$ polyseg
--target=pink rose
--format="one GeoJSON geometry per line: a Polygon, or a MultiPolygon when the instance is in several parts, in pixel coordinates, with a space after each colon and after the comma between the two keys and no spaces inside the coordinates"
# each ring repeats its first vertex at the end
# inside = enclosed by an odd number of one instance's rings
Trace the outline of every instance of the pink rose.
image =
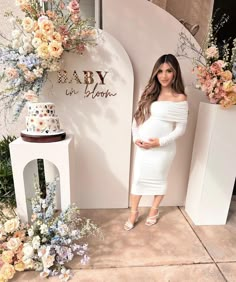
{"type": "Polygon", "coordinates": [[[224,68],[226,65],[226,63],[222,60],[218,60],[214,62],[219,65],[220,68],[224,68]]]}
{"type": "Polygon", "coordinates": [[[214,62],[210,67],[211,72],[214,74],[218,74],[223,71],[222,70],[222,69],[218,63],[214,62]]]}
{"type": "Polygon", "coordinates": [[[77,13],[81,12],[80,11],[80,7],[78,2],[76,1],[78,0],[72,0],[67,7],[67,8],[72,14],[77,13]]]}

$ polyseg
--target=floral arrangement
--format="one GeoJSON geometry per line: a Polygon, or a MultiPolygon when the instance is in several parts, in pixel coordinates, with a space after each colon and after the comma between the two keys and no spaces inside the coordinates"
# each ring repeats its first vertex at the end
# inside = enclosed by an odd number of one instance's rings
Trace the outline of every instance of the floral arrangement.
{"type": "Polygon", "coordinates": [[[80,16],[80,8],[78,0],[16,0],[16,4],[26,15],[21,19],[14,16],[11,11],[4,15],[9,18],[9,22],[14,26],[10,38],[6,35],[0,34],[5,44],[0,44],[0,63],[4,68],[0,76],[0,81],[4,81],[5,85],[4,89],[0,91],[0,102],[3,101],[5,110],[14,107],[14,115],[15,119],[19,116],[27,100],[33,101],[37,101],[41,88],[47,77],[48,72],[56,71],[60,70],[62,62],[62,56],[65,51],[70,51],[82,54],[88,46],[96,46],[97,34],[96,28],[92,27],[89,19],[83,20],[80,16]]]}
{"type": "Polygon", "coordinates": [[[68,281],[71,277],[70,270],[66,268],[65,264],[73,259],[77,255],[81,256],[81,263],[86,264],[89,260],[87,253],[88,249],[88,245],[83,243],[78,243],[86,236],[97,233],[98,229],[96,225],[86,218],[81,218],[78,208],[73,205],[57,216],[54,215],[55,207],[54,200],[55,202],[56,181],[47,184],[47,195],[45,199],[41,198],[41,194],[39,186],[35,183],[35,198],[32,199],[32,208],[33,212],[31,224],[23,224],[16,215],[7,217],[1,211],[0,234],[0,282],[6,282],[15,276],[14,275],[17,271],[32,270],[39,271],[42,278],[58,275],[61,281],[68,281]]]}
{"type": "Polygon", "coordinates": [[[197,75],[197,83],[196,87],[202,90],[207,96],[210,102],[216,104],[221,104],[224,109],[236,104],[236,37],[233,41],[233,46],[230,51],[229,43],[224,43],[224,45],[220,50],[217,46],[217,33],[228,19],[224,14],[223,16],[216,26],[213,25],[213,20],[211,21],[208,34],[202,50],[198,49],[191,40],[184,32],[180,32],[180,38],[177,53],[177,57],[185,57],[190,58],[187,51],[191,50],[194,54],[193,63],[194,67],[193,70],[197,75]]]}

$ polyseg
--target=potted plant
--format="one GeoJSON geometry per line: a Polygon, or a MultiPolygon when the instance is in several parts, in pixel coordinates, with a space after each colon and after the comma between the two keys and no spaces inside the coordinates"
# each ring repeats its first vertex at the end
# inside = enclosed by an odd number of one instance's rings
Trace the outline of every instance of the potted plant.
{"type": "Polygon", "coordinates": [[[12,171],[10,155],[9,144],[17,138],[14,136],[3,136],[1,140],[0,141],[0,205],[4,204],[4,205],[12,207],[15,207],[16,205],[14,186],[12,171]]]}

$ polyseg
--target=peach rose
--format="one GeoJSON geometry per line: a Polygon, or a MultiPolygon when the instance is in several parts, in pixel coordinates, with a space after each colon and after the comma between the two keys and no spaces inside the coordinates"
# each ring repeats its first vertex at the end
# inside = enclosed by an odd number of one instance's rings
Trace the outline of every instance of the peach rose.
{"type": "Polygon", "coordinates": [[[25,231],[16,231],[13,236],[14,238],[18,238],[22,240],[26,239],[25,238],[25,231]]]}
{"type": "Polygon", "coordinates": [[[60,58],[61,54],[63,53],[63,49],[61,43],[59,43],[56,41],[52,41],[49,45],[48,50],[51,56],[58,58],[60,58]]]}
{"type": "Polygon", "coordinates": [[[233,90],[234,82],[233,84],[232,80],[230,80],[223,83],[223,90],[227,92],[231,92],[233,90]]]}
{"type": "Polygon", "coordinates": [[[62,42],[62,38],[60,33],[56,32],[52,32],[54,33],[50,36],[49,35],[49,40],[52,41],[62,42]]]}
{"type": "Polygon", "coordinates": [[[8,264],[12,263],[12,259],[14,255],[14,252],[10,250],[6,251],[3,251],[2,256],[2,258],[1,258],[4,263],[10,263],[8,264]]]}
{"type": "Polygon", "coordinates": [[[16,251],[22,243],[21,244],[21,240],[18,238],[11,238],[7,243],[7,247],[9,250],[16,251]]]}
{"type": "Polygon", "coordinates": [[[25,269],[25,264],[23,262],[19,262],[14,265],[16,271],[24,271],[25,269]]]}
{"type": "Polygon", "coordinates": [[[225,71],[220,74],[223,79],[223,80],[227,81],[232,80],[232,75],[231,71],[227,70],[225,71]]]}
{"type": "Polygon", "coordinates": [[[49,11],[51,10],[47,10],[46,13],[49,18],[54,19],[56,16],[55,12],[49,11]]]}
{"type": "Polygon", "coordinates": [[[14,219],[9,220],[5,222],[4,227],[5,232],[7,233],[11,233],[17,230],[19,226],[20,223],[18,218],[14,218],[14,219]]]}
{"type": "Polygon", "coordinates": [[[35,91],[29,90],[28,91],[24,93],[24,99],[26,99],[28,101],[32,102],[36,102],[38,101],[38,97],[36,93],[34,92],[35,91]]]}
{"type": "Polygon", "coordinates": [[[37,50],[39,57],[40,57],[44,59],[48,59],[50,56],[49,52],[48,45],[47,43],[42,43],[37,49],[37,50]]]}
{"type": "Polygon", "coordinates": [[[49,35],[53,34],[54,30],[54,26],[52,21],[48,20],[44,20],[41,22],[39,22],[39,27],[42,32],[47,35],[49,35]]]}
{"type": "Polygon", "coordinates": [[[6,75],[11,79],[13,79],[19,77],[19,73],[18,73],[17,69],[13,68],[8,68],[6,71],[6,75]]]}
{"type": "Polygon", "coordinates": [[[13,265],[6,263],[2,266],[1,271],[1,273],[4,279],[5,278],[7,280],[12,279],[15,273],[15,269],[14,269],[13,265]]]}
{"type": "Polygon", "coordinates": [[[44,34],[39,30],[37,30],[34,35],[34,38],[37,38],[41,40],[41,42],[47,42],[47,36],[44,34]]]}
{"type": "Polygon", "coordinates": [[[23,29],[27,32],[32,32],[34,29],[34,22],[31,18],[27,17],[25,17],[22,22],[23,29]]]}
{"type": "Polygon", "coordinates": [[[8,281],[4,278],[2,273],[0,273],[0,282],[6,282],[8,281]]]}

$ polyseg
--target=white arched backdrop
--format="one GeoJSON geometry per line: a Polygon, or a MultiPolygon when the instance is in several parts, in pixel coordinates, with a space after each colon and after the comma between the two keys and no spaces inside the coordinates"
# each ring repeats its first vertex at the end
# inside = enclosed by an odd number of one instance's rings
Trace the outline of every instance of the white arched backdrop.
{"type": "Polygon", "coordinates": [[[63,71],[56,73],[51,73],[43,90],[41,101],[50,101],[56,103],[56,111],[60,119],[63,128],[66,132],[74,135],[75,151],[75,188],[73,202],[77,203],[80,208],[123,208],[128,206],[129,179],[130,161],[131,137],[131,129],[134,79],[132,65],[126,52],[117,40],[106,32],[102,32],[99,38],[99,44],[94,48],[90,48],[84,52],[82,56],[72,53],[65,54],[64,61],[63,71]]]}
{"type": "MultiPolygon", "coordinates": [[[[179,38],[179,34],[182,30],[189,36],[194,44],[199,47],[195,39],[182,25],[179,21],[167,12],[156,5],[146,0],[131,0],[127,1],[123,0],[103,0],[103,28],[118,39],[123,45],[130,57],[134,71],[134,110],[136,106],[138,98],[141,94],[151,74],[152,69],[158,57],[164,54],[170,53],[175,54],[176,52],[179,38]]],[[[191,159],[198,109],[200,101],[207,101],[200,91],[194,89],[195,79],[192,73],[192,63],[190,59],[179,60],[180,63],[188,97],[189,105],[189,119],[186,134],[177,141],[177,153],[169,174],[168,189],[167,194],[162,204],[171,206],[184,205],[186,196],[191,159]]],[[[141,200],[141,205],[145,206],[151,204],[151,197],[146,196],[141,200]]],[[[134,151],[135,149],[133,145],[131,164],[131,176],[132,174],[134,151]]]]}

